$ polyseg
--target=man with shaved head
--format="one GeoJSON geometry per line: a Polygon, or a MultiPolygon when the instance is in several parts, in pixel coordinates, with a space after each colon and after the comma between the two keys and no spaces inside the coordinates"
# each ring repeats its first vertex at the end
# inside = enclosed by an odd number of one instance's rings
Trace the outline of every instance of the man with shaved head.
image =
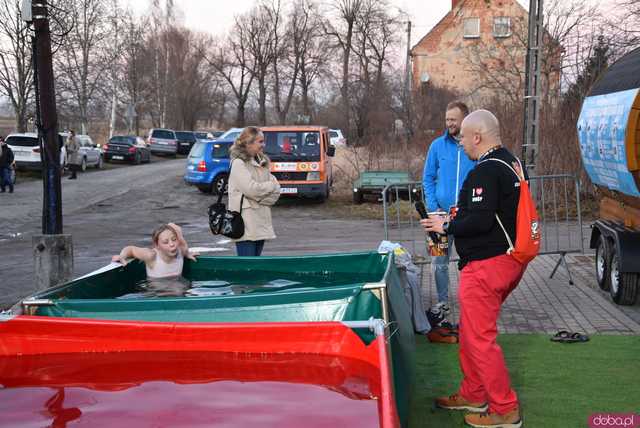
{"type": "Polygon", "coordinates": [[[473,427],[517,428],[522,425],[518,398],[512,388],[501,348],[497,343],[497,322],[502,304],[519,282],[526,267],[507,253],[510,247],[506,234],[516,242],[516,215],[519,197],[519,180],[510,167],[519,168],[521,163],[501,144],[499,121],[490,111],[478,110],[466,116],[461,127],[461,144],[469,158],[477,161],[476,167],[469,173],[460,190],[457,215],[450,219],[433,217],[420,221],[426,230],[454,235],[460,260],[459,302],[460,306],[459,351],[460,365],[463,372],[463,380],[458,391],[450,396],[436,399],[436,407],[452,410],[466,410],[470,412],[465,417],[466,424],[473,427]]]}

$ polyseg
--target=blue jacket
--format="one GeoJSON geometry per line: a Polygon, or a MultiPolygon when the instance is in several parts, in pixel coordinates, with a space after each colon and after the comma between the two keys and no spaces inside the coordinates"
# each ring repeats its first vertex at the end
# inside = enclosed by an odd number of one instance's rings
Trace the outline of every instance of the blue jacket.
{"type": "Polygon", "coordinates": [[[428,211],[436,211],[440,209],[446,211],[452,206],[457,204],[457,196],[467,175],[475,166],[476,162],[469,159],[463,150],[462,146],[446,130],[444,134],[433,141],[428,151],[423,173],[423,192],[428,211]]]}

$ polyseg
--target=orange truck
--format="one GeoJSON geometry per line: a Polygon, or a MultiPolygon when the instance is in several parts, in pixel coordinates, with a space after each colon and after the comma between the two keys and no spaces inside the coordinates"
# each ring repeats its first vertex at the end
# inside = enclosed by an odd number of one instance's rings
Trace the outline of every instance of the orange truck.
{"type": "Polygon", "coordinates": [[[331,159],[335,154],[335,147],[330,144],[329,128],[322,126],[308,126],[274,126],[260,127],[265,137],[265,153],[272,159],[271,172],[279,181],[282,195],[317,199],[323,201],[329,198],[333,179],[331,159]]]}

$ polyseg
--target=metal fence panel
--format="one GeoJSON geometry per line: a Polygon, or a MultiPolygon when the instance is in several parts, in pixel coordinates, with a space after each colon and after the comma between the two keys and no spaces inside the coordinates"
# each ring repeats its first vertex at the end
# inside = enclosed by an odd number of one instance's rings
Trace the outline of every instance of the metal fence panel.
{"type": "MultiPolygon", "coordinates": [[[[529,178],[530,186],[540,217],[542,237],[540,255],[554,254],[561,255],[551,275],[553,276],[560,264],[564,264],[572,284],[571,274],[564,256],[569,253],[583,253],[585,248],[583,226],[580,202],[580,183],[576,176],[565,174],[537,176],[529,178]]],[[[430,259],[426,245],[426,235],[419,223],[418,215],[414,207],[415,195],[422,193],[413,191],[422,188],[422,183],[417,181],[386,186],[382,195],[384,214],[384,230],[385,240],[399,243],[412,252],[417,261],[430,259]],[[400,199],[400,194],[409,194],[407,200],[400,199]]],[[[452,254],[452,261],[456,260],[455,254],[452,254]]]]}

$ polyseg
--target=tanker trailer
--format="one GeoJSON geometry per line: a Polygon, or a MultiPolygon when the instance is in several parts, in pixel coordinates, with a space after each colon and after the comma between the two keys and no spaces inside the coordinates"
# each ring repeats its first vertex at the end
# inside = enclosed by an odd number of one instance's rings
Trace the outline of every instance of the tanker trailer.
{"type": "Polygon", "coordinates": [[[629,53],[611,65],[593,87],[584,102],[577,125],[582,159],[585,170],[602,195],[599,204],[599,218],[592,226],[590,247],[596,249],[596,276],[599,287],[609,292],[614,302],[621,305],[633,305],[638,299],[640,291],[640,48],[629,53]]]}

